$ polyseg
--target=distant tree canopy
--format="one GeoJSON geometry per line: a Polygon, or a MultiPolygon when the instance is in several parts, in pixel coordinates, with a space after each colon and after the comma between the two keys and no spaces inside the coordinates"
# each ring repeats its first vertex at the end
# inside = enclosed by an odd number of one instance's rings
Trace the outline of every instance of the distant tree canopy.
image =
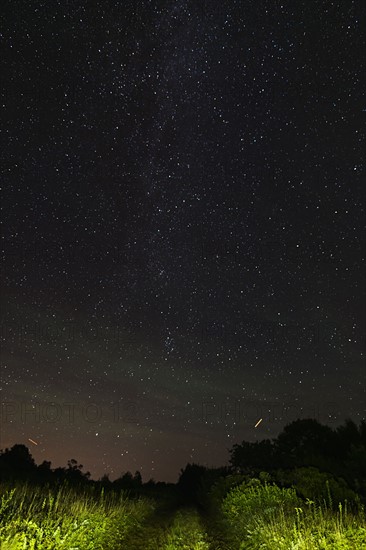
{"type": "Polygon", "coordinates": [[[230,463],[235,469],[244,470],[249,470],[254,469],[260,471],[266,471],[270,470],[275,466],[275,462],[277,459],[273,443],[270,440],[266,439],[259,442],[255,442],[253,443],[244,441],[239,445],[236,443],[230,451],[231,455],[230,463]]]}
{"type": "Polygon", "coordinates": [[[122,476],[117,479],[113,482],[113,485],[118,488],[128,490],[132,490],[140,488],[142,485],[142,478],[140,472],[136,471],[134,475],[129,471],[121,475],[122,476]]]}
{"type": "Polygon", "coordinates": [[[1,479],[18,477],[23,478],[29,477],[37,468],[33,458],[25,445],[21,444],[16,444],[10,449],[6,449],[0,452],[0,471],[1,479]]]}
{"type": "Polygon", "coordinates": [[[40,482],[58,481],[67,480],[73,483],[82,483],[88,480],[90,476],[89,472],[82,472],[83,466],[74,459],[69,460],[66,468],[59,467],[54,470],[51,469],[51,462],[47,461],[43,461],[40,465],[37,466],[28,448],[22,444],[15,444],[12,448],[0,451],[0,480],[23,480],[25,479],[29,481],[40,482]]]}
{"type": "MultiPolygon", "coordinates": [[[[136,490],[142,486],[142,478],[140,472],[137,470],[133,476],[130,471],[122,474],[119,478],[112,482],[106,473],[97,483],[90,479],[91,473],[83,471],[83,465],[73,458],[67,461],[67,467],[58,467],[52,470],[50,461],[44,461],[37,466],[28,448],[22,444],[16,444],[12,447],[0,451],[0,481],[6,481],[25,480],[36,483],[61,483],[65,481],[75,486],[83,485],[90,482],[99,484],[104,487],[126,490],[136,490]]],[[[150,485],[156,487],[156,483],[151,480],[150,485]]]]}
{"type": "Polygon", "coordinates": [[[298,468],[311,466],[344,478],[353,487],[366,493],[366,422],[362,421],[359,427],[351,420],[346,420],[344,424],[334,429],[323,425],[313,419],[299,419],[287,425],[276,439],[251,443],[244,440],[241,444],[234,444],[230,451],[230,463],[233,469],[242,473],[257,473],[263,470],[271,472],[280,469],[298,468]]]}
{"type": "Polygon", "coordinates": [[[182,469],[178,480],[177,487],[181,500],[185,503],[190,502],[200,504],[202,500],[202,493],[206,494],[211,487],[219,478],[228,474],[229,470],[227,467],[211,468],[201,465],[188,463],[184,469],[182,469]]]}
{"type": "Polygon", "coordinates": [[[285,427],[275,441],[275,453],[282,464],[291,467],[302,465],[308,465],[316,462],[318,457],[333,457],[337,449],[336,435],[330,427],[321,424],[316,420],[312,419],[296,420],[285,427]]]}
{"type": "MultiPolygon", "coordinates": [[[[191,502],[201,505],[205,500],[207,494],[219,478],[226,478],[231,474],[245,476],[256,476],[263,472],[276,473],[277,478],[289,481],[296,477],[297,483],[304,479],[304,487],[314,471],[330,473],[337,481],[331,481],[339,493],[345,491],[339,478],[343,478],[351,489],[366,499],[366,422],[362,421],[358,427],[351,419],[334,429],[323,425],[313,419],[301,419],[286,425],[277,438],[253,442],[244,441],[240,444],[234,444],[230,451],[230,467],[210,468],[197,464],[188,464],[182,469],[175,488],[177,497],[184,503],[191,502]]],[[[128,491],[132,495],[138,495],[145,491],[158,495],[171,491],[173,485],[151,480],[143,484],[140,471],[122,473],[118,479],[112,482],[106,474],[98,481],[90,480],[90,472],[83,472],[83,465],[73,458],[69,460],[66,467],[51,468],[51,462],[45,461],[37,466],[27,447],[22,444],[17,444],[0,452],[0,481],[8,481],[24,480],[37,483],[61,483],[65,481],[75,486],[96,483],[105,488],[128,491]]],[[[316,474],[318,480],[322,481],[322,475],[316,474]]]]}

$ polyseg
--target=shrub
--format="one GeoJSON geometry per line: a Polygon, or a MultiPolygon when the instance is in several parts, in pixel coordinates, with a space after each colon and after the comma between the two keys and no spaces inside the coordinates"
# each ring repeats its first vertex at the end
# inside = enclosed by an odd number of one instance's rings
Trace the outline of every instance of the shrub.
{"type": "Polygon", "coordinates": [[[337,510],[330,508],[325,501],[321,506],[310,500],[304,502],[296,493],[295,488],[281,488],[255,478],[230,490],[222,503],[221,508],[225,527],[231,550],[241,549],[246,550],[264,548],[268,550],[332,550],[336,549],[351,550],[366,548],[366,525],[364,511],[361,505],[351,514],[346,505],[339,504],[337,510]]]}
{"type": "Polygon", "coordinates": [[[277,477],[281,484],[294,486],[298,494],[305,499],[310,499],[319,504],[326,502],[328,506],[333,507],[337,510],[339,502],[346,502],[358,505],[360,498],[354,491],[350,489],[346,482],[341,478],[336,478],[329,473],[321,472],[316,468],[312,467],[302,467],[286,472],[279,473],[277,477]]]}
{"type": "Polygon", "coordinates": [[[248,482],[245,482],[231,490],[224,500],[221,509],[230,527],[230,531],[236,536],[240,537],[244,534],[252,533],[258,530],[263,522],[270,523],[282,521],[285,517],[289,520],[293,520],[296,515],[295,509],[302,504],[294,489],[290,488],[286,489],[274,485],[270,485],[266,483],[263,485],[259,479],[253,479],[248,482]]]}

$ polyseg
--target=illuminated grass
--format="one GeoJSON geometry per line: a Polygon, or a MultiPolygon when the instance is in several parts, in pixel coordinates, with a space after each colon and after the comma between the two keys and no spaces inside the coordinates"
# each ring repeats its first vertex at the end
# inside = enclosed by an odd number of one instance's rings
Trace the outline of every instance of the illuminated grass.
{"type": "Polygon", "coordinates": [[[208,541],[207,534],[203,526],[200,518],[196,510],[192,509],[187,509],[183,510],[179,510],[176,515],[170,531],[167,536],[164,550],[209,550],[210,547],[208,541]]]}
{"type": "Polygon", "coordinates": [[[361,505],[356,513],[349,512],[346,505],[339,504],[338,510],[334,511],[325,503],[321,505],[316,505],[311,501],[304,502],[297,497],[294,489],[282,489],[274,485],[262,485],[258,482],[251,485],[245,483],[231,490],[224,500],[221,508],[226,528],[230,535],[232,549],[253,549],[264,548],[268,550],[339,550],[357,550],[366,549],[366,522],[364,510],[361,505]]]}
{"type": "Polygon", "coordinates": [[[203,519],[195,508],[156,507],[152,500],[144,499],[129,500],[125,494],[99,491],[94,486],[78,492],[65,484],[58,489],[18,485],[14,488],[0,485],[0,546],[2,550],[157,550],[254,550],[258,549],[275,550],[366,550],[366,523],[364,510],[360,504],[356,511],[347,510],[347,504],[340,504],[337,509],[332,509],[331,503],[318,504],[300,499],[294,489],[284,489],[255,479],[238,484],[216,503],[216,511],[203,519]]]}
{"type": "Polygon", "coordinates": [[[34,488],[24,485],[11,489],[1,486],[0,499],[0,545],[2,550],[24,550],[28,549],[51,550],[65,549],[72,550],[116,550],[131,529],[136,529],[152,511],[153,507],[150,501],[144,500],[129,501],[123,494],[119,495],[111,493],[105,495],[103,491],[97,493],[91,489],[80,494],[64,485],[56,491],[44,488],[34,488]]]}
{"type": "Polygon", "coordinates": [[[127,550],[154,550],[158,549],[167,550],[208,550],[212,547],[208,545],[207,534],[202,524],[200,516],[195,508],[183,508],[183,509],[173,510],[164,509],[158,510],[148,518],[146,522],[137,531],[131,531],[124,544],[123,548],[127,550]]]}

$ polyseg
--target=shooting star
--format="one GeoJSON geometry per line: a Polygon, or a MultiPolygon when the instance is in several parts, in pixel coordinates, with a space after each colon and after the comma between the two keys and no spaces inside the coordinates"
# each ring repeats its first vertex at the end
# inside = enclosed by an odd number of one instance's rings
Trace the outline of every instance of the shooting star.
{"type": "Polygon", "coordinates": [[[38,446],[38,443],[32,439],[30,438],[28,438],[28,442],[29,441],[35,445],[38,446]]]}
{"type": "Polygon", "coordinates": [[[256,423],[254,427],[257,428],[261,422],[262,422],[263,418],[260,418],[257,423],[256,423]]]}

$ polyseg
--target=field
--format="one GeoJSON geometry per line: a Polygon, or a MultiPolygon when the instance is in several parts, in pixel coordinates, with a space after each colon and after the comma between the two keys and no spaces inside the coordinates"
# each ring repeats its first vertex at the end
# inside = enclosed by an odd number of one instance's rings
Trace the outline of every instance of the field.
{"type": "Polygon", "coordinates": [[[1,485],[0,524],[0,536],[1,550],[115,550],[190,549],[195,550],[278,549],[291,550],[366,549],[366,528],[365,513],[362,505],[332,502],[331,497],[319,504],[307,499],[300,499],[293,488],[281,488],[274,484],[254,479],[242,482],[231,479],[231,488],[223,492],[214,487],[207,497],[205,506],[189,506],[142,496],[129,497],[126,492],[109,491],[93,486],[77,490],[65,483],[57,487],[38,487],[19,483],[12,486],[8,483],[1,485]]]}

